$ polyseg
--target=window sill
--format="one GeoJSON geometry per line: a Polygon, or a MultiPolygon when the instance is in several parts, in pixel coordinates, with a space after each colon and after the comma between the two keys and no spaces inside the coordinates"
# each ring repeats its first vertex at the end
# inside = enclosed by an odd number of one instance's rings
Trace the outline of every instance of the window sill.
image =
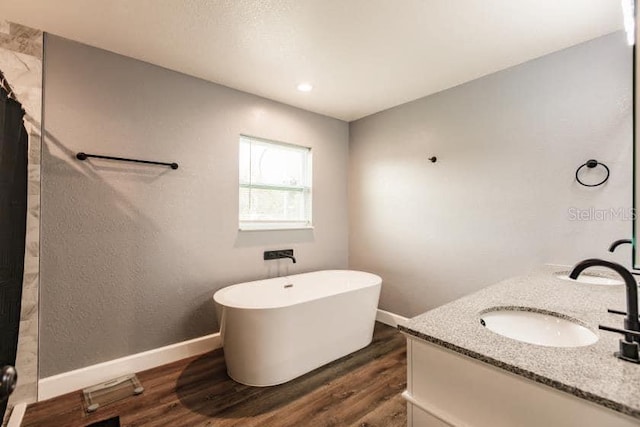
{"type": "Polygon", "coordinates": [[[281,231],[304,230],[312,230],[315,228],[311,225],[306,226],[302,225],[293,225],[289,226],[281,225],[256,225],[253,224],[249,225],[240,225],[238,231],[281,231]]]}

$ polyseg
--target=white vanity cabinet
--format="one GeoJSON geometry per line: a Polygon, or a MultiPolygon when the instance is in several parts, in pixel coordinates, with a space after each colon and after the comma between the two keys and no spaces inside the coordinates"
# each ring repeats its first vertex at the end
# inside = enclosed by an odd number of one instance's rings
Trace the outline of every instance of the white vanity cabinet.
{"type": "Polygon", "coordinates": [[[505,370],[421,339],[406,333],[408,366],[407,389],[402,395],[407,402],[408,416],[408,426],[413,427],[471,426],[476,427],[570,427],[640,427],[640,420],[578,397],[568,392],[564,392],[512,373],[505,370]]]}

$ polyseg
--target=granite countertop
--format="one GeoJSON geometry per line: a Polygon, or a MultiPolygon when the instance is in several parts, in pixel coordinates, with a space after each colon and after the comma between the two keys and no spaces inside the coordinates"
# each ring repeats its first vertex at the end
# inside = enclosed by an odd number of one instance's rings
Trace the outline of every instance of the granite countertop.
{"type": "MultiPolygon", "coordinates": [[[[624,316],[607,313],[608,308],[626,311],[625,285],[612,286],[583,284],[560,279],[554,273],[567,272],[568,268],[546,267],[538,273],[508,279],[413,318],[407,323],[398,327],[401,331],[473,358],[633,417],[640,419],[640,365],[620,360],[612,354],[618,350],[620,334],[598,330],[598,324],[622,328],[624,316]],[[582,347],[547,347],[520,342],[494,333],[480,324],[481,312],[500,307],[522,307],[554,312],[579,321],[600,337],[596,343],[582,347]]],[[[585,274],[593,274],[595,269],[589,269],[585,274]]]]}

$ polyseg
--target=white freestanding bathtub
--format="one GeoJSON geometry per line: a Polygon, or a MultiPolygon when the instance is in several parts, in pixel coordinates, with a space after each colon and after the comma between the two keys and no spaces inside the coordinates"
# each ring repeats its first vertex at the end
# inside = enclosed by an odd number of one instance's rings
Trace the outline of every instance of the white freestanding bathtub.
{"type": "Polygon", "coordinates": [[[380,277],[369,273],[345,270],[328,270],[237,284],[221,289],[214,294],[228,374],[234,381],[253,386],[269,386],[284,383],[332,361],[371,344],[382,280],[380,277]]]}

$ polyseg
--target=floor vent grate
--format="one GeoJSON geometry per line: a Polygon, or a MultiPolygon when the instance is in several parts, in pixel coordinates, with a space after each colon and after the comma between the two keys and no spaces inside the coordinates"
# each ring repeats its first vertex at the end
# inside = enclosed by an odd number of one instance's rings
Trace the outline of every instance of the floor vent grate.
{"type": "Polygon", "coordinates": [[[90,424],[91,425],[85,426],[88,427],[121,427],[119,415],[115,417],[109,419],[90,424]]]}

